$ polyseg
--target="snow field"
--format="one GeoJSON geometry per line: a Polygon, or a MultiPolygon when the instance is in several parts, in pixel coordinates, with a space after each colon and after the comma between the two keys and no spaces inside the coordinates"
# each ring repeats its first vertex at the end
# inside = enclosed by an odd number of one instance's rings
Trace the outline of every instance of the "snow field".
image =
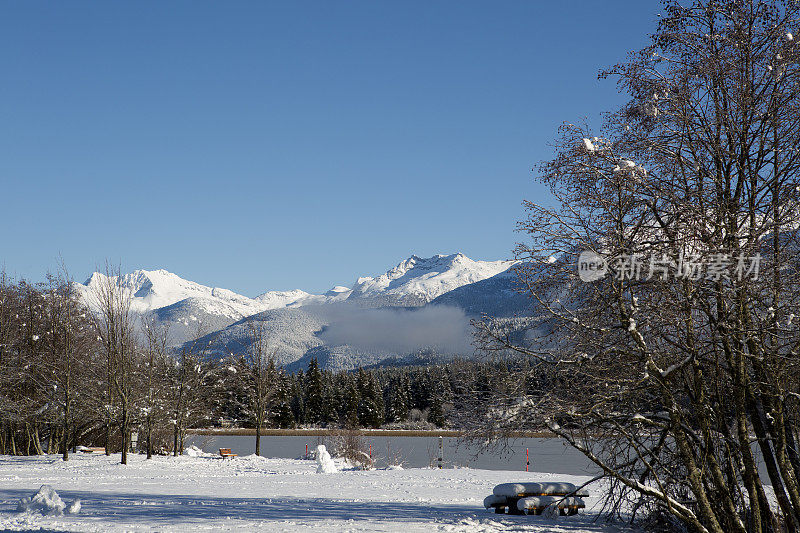
{"type": "Polygon", "coordinates": [[[483,509],[483,500],[499,482],[564,481],[579,484],[589,479],[581,476],[463,469],[348,470],[341,460],[334,459],[339,472],[318,475],[316,461],[265,458],[251,455],[226,462],[213,455],[194,452],[196,456],[156,457],[149,461],[140,455],[129,456],[130,465],[119,465],[119,455],[75,455],[66,463],[56,456],[22,457],[0,456],[0,530],[101,531],[287,531],[401,531],[405,533],[429,531],[497,531],[596,532],[617,530],[593,521],[598,491],[590,488],[593,497],[586,497],[587,513],[572,517],[498,516],[483,509]],[[17,511],[21,499],[35,495],[43,485],[50,485],[62,503],[81,500],[80,514],[54,515],[31,511],[17,511]]]}

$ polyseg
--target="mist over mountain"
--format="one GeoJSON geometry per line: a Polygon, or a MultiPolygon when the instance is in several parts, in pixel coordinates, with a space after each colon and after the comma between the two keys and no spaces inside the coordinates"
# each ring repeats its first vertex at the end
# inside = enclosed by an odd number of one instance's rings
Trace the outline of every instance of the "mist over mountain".
{"type": "MultiPolygon", "coordinates": [[[[470,319],[486,313],[498,316],[510,316],[526,313],[529,300],[517,292],[510,261],[475,261],[460,253],[423,258],[413,255],[380,275],[358,277],[352,286],[337,285],[323,294],[312,294],[301,290],[269,291],[252,298],[221,288],[204,286],[163,270],[137,270],[112,281],[119,284],[130,298],[132,311],[139,317],[147,317],[170,327],[170,344],[176,348],[188,342],[198,342],[218,356],[240,353],[248,347],[249,320],[262,322],[269,335],[269,342],[279,361],[292,371],[304,367],[311,357],[316,357],[324,368],[347,369],[371,365],[400,364],[404,361],[472,355],[470,319]]],[[[106,279],[102,273],[93,273],[85,283],[76,285],[76,290],[89,307],[96,309],[98,289],[106,279]]]]}

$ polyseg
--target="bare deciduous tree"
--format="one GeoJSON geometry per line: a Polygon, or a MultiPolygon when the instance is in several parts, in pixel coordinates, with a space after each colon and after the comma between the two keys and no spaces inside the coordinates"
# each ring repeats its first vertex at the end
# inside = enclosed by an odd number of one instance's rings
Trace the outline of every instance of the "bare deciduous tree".
{"type": "Polygon", "coordinates": [[[183,454],[183,445],[186,428],[190,426],[200,419],[206,416],[206,406],[213,400],[210,396],[211,388],[207,386],[207,380],[212,377],[213,365],[209,365],[204,355],[209,342],[204,337],[203,325],[199,322],[192,340],[182,345],[172,357],[172,363],[169,374],[169,400],[173,426],[173,456],[183,454]]]}
{"type": "Polygon", "coordinates": [[[131,296],[121,283],[122,277],[119,268],[114,269],[106,262],[104,274],[99,280],[95,294],[95,311],[93,318],[96,331],[105,352],[107,377],[107,406],[108,414],[106,438],[106,454],[110,453],[111,432],[114,416],[117,415],[122,443],[121,464],[127,464],[132,404],[135,385],[133,368],[137,354],[136,340],[133,328],[133,319],[130,308],[131,296]]]}
{"type": "Polygon", "coordinates": [[[269,338],[267,330],[261,321],[251,320],[249,323],[250,344],[239,362],[239,371],[237,375],[243,387],[247,402],[246,411],[250,416],[256,428],[255,451],[256,455],[260,455],[260,440],[261,432],[271,413],[274,398],[278,383],[278,373],[275,356],[275,350],[269,347],[269,338]]]}
{"type": "Polygon", "coordinates": [[[519,279],[538,307],[533,320],[487,320],[479,325],[479,338],[486,351],[523,354],[550,367],[551,382],[536,394],[510,394],[491,408],[500,428],[546,426],[594,461],[610,481],[609,505],[615,510],[653,511],[698,532],[800,530],[800,463],[797,445],[800,405],[799,330],[795,317],[800,299],[797,259],[800,177],[800,50],[792,34],[800,25],[797,2],[776,0],[698,1],[688,5],[668,0],[652,45],[602,75],[615,77],[632,99],[622,110],[609,114],[599,135],[580,125],[563,125],[555,159],[541,165],[541,178],[557,200],[554,208],[526,202],[529,217],[519,227],[531,240],[517,248],[519,279]],[[586,284],[580,280],[577,266],[582,251],[590,251],[612,268],[609,275],[586,284]],[[768,480],[759,475],[753,441],[767,469],[768,480]],[[764,485],[773,487],[778,506],[771,508],[764,485]]]}
{"type": "Polygon", "coordinates": [[[52,399],[54,405],[59,405],[61,422],[60,451],[65,462],[69,457],[70,428],[72,424],[73,408],[77,393],[78,365],[86,364],[88,351],[92,348],[91,334],[88,330],[88,312],[78,299],[66,270],[62,268],[62,273],[58,276],[49,275],[46,289],[44,310],[45,326],[44,336],[47,346],[41,361],[41,369],[44,375],[42,387],[52,399]]]}
{"type": "Polygon", "coordinates": [[[152,458],[154,448],[153,433],[159,423],[166,420],[167,407],[167,395],[166,388],[168,384],[167,378],[169,367],[168,343],[169,335],[169,326],[151,319],[144,319],[143,327],[146,345],[142,379],[144,390],[142,424],[144,428],[147,459],[152,458]]]}

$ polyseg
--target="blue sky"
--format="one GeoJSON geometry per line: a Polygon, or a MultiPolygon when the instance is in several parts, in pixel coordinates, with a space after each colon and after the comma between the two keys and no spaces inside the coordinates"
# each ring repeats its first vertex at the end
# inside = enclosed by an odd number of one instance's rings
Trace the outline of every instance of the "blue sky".
{"type": "Polygon", "coordinates": [[[548,192],[534,182],[531,167],[551,154],[549,144],[562,121],[599,121],[601,111],[617,108],[624,100],[611,80],[597,81],[597,70],[623,60],[629,51],[643,47],[656,25],[657,1],[381,2],[376,1],[308,2],[0,2],[0,263],[9,274],[39,280],[63,258],[72,275],[81,281],[107,258],[127,270],[164,268],[192,280],[253,296],[271,288],[322,291],[336,284],[350,285],[358,275],[377,275],[413,253],[422,256],[460,251],[476,259],[507,259],[521,235],[513,232],[523,198],[548,203],[548,192]]]}

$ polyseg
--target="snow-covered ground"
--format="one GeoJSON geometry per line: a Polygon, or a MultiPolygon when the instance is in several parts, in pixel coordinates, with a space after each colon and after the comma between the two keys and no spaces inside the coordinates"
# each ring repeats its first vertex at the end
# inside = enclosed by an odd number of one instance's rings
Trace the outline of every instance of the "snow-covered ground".
{"type": "Polygon", "coordinates": [[[588,478],[567,475],[464,469],[405,469],[365,471],[346,470],[333,473],[318,473],[315,461],[264,458],[250,455],[229,461],[203,454],[199,456],[157,457],[149,461],[140,455],[129,456],[130,465],[119,465],[119,456],[75,455],[66,464],[57,456],[22,457],[0,456],[0,530],[89,531],[317,531],[401,531],[405,533],[436,531],[472,532],[479,531],[609,532],[619,530],[602,523],[594,523],[597,489],[592,490],[585,513],[573,517],[499,516],[483,509],[482,502],[496,484],[514,481],[567,481],[580,484],[588,478]],[[80,513],[48,517],[37,511],[17,511],[19,500],[33,495],[44,485],[50,485],[67,505],[80,499],[80,513]]]}

